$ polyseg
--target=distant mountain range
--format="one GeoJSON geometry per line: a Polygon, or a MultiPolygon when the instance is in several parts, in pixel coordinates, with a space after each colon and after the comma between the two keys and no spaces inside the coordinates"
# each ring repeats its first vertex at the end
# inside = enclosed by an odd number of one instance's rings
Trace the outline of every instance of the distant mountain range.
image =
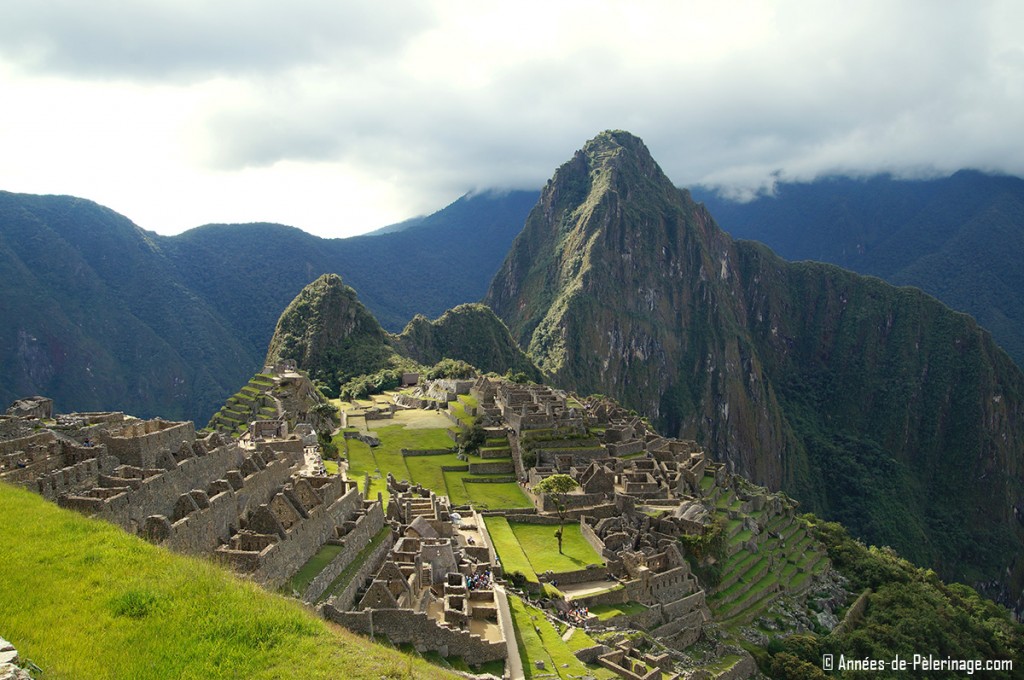
{"type": "MultiPolygon", "coordinates": [[[[339,272],[369,310],[363,335],[424,363],[489,344],[477,361],[521,361],[490,312],[481,307],[449,308],[484,299],[554,384],[579,391],[607,393],[649,417],[667,434],[698,438],[718,458],[759,482],[788,490],[809,508],[846,523],[858,536],[891,546],[954,579],[999,584],[1005,602],[1018,599],[1024,579],[1024,378],[1015,364],[973,320],[912,289],[898,289],[826,264],[785,262],[761,244],[734,240],[716,225],[714,211],[735,234],[775,234],[791,245],[790,257],[835,258],[879,276],[959,296],[962,310],[981,300],[994,326],[1013,336],[1022,282],[1014,262],[1022,249],[1020,181],[968,172],[932,182],[908,183],[882,178],[779,186],[778,197],[735,206],[703,193],[704,206],[670,183],[638,138],[621,132],[600,135],[557,171],[542,192],[467,195],[436,214],[397,225],[387,232],[340,240],[321,239],[281,224],[207,225],[173,237],[158,236],[97,204],[78,198],[0,194],[0,401],[38,393],[56,398],[58,411],[116,409],[143,416],[192,419],[201,424],[261,366],[278,317],[304,287],[326,273],[339,272]],[[418,313],[425,314],[400,335],[390,337],[418,313]]],[[[298,348],[311,341],[298,326],[277,336],[298,348]]]]}
{"type": "Polygon", "coordinates": [[[1019,364],[1024,367],[1024,196],[1024,179],[964,170],[946,178],[927,180],[900,180],[884,175],[861,179],[834,177],[808,183],[779,183],[773,194],[744,203],[725,200],[713,191],[696,187],[692,195],[707,206],[720,226],[736,238],[758,240],[786,259],[824,261],[858,272],[879,277],[893,284],[916,286],[954,308],[971,314],[1019,364]]]}
{"type": "Polygon", "coordinates": [[[602,133],[555,172],[484,298],[553,384],[586,394],[600,391],[651,418],[662,433],[698,440],[738,472],[768,486],[787,490],[809,509],[841,521],[866,540],[895,547],[903,554],[960,581],[1000,580],[1017,599],[1024,578],[1024,382],[1024,374],[970,317],[954,312],[916,289],[899,288],[822,263],[787,263],[761,244],[734,240],[717,226],[708,210],[669,182],[640,140],[622,131],[602,133]]]}
{"type": "Polygon", "coordinates": [[[479,301],[537,195],[531,191],[465,196],[436,214],[404,223],[398,232],[341,239],[323,239],[277,224],[207,225],[170,238],[147,232],[117,213],[81,198],[0,193],[0,319],[0,402],[38,393],[53,397],[61,411],[119,409],[138,415],[192,419],[201,424],[261,366],[279,314],[305,285],[325,273],[341,272],[386,329],[397,332],[418,313],[434,318],[460,303],[479,301]]]}

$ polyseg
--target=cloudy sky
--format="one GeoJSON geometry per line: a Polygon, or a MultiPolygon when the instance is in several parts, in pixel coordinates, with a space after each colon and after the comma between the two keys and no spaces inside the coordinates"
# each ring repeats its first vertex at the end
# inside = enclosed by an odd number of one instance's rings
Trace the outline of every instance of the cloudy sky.
{"type": "Polygon", "coordinates": [[[774,178],[809,179],[824,173],[934,175],[969,166],[1024,175],[1024,2],[971,0],[751,2],[555,2],[271,0],[4,0],[0,5],[0,190],[81,195],[113,208],[147,229],[173,234],[208,222],[274,221],[326,236],[352,235],[440,208],[468,191],[496,188],[538,188],[574,151],[601,129],[624,128],[642,137],[669,176],[679,185],[714,184],[736,193],[764,190],[774,178]]]}

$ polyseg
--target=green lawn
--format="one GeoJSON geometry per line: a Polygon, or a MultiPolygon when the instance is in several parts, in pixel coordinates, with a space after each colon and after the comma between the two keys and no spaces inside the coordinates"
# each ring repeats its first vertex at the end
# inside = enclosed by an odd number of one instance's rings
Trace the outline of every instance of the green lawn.
{"type": "MultiPolygon", "coordinates": [[[[465,482],[462,486],[471,503],[479,509],[531,509],[534,505],[516,482],[492,483],[479,483],[465,482]]],[[[464,473],[454,473],[465,478],[472,478],[464,473]]]]}
{"type": "Polygon", "coordinates": [[[535,583],[539,582],[530,562],[508,522],[504,517],[496,516],[483,518],[505,574],[518,572],[524,575],[528,581],[535,583]]]}
{"type": "MultiPolygon", "coordinates": [[[[482,478],[486,475],[471,475],[467,472],[444,472],[441,466],[465,466],[468,462],[459,460],[454,452],[427,456],[402,456],[401,449],[418,450],[449,449],[453,445],[444,428],[426,427],[407,427],[401,423],[372,428],[382,442],[379,447],[372,448],[357,439],[347,439],[350,479],[358,480],[361,484],[366,473],[371,476],[370,498],[375,498],[378,491],[384,492],[385,502],[389,499],[385,489],[387,473],[391,472],[397,480],[406,480],[420,484],[440,495],[447,495],[454,505],[472,504],[480,508],[499,509],[532,509],[532,503],[516,483],[462,483],[465,478],[482,478]]],[[[344,448],[340,434],[333,439],[339,447],[344,448]]],[[[472,462],[487,462],[473,455],[472,462]]]]}
{"type": "Polygon", "coordinates": [[[296,677],[299,668],[302,678],[452,677],[448,672],[327,624],[293,600],[267,592],[208,561],[180,556],[156,547],[105,522],[92,520],[62,509],[22,489],[0,483],[0,543],[3,552],[0,585],[0,619],[3,636],[14,643],[22,655],[43,669],[45,679],[148,679],[275,678],[296,677]]]}
{"type": "Polygon", "coordinates": [[[465,404],[459,401],[448,403],[448,409],[460,422],[465,427],[470,427],[475,421],[475,416],[472,416],[467,413],[465,404]]]}
{"type": "MultiPolygon", "coordinates": [[[[361,491],[365,474],[370,474],[371,484],[367,497],[374,500],[378,492],[382,493],[386,504],[389,500],[389,494],[386,487],[386,476],[389,469],[383,468],[378,469],[378,463],[373,449],[363,442],[356,439],[347,440],[349,466],[348,475],[349,479],[358,481],[361,491]]],[[[391,471],[400,479],[408,479],[410,475],[403,464],[403,468],[391,471]]],[[[339,434],[334,438],[334,442],[341,448],[345,446],[343,435],[339,434]]]]}
{"type": "Polygon", "coordinates": [[[556,572],[574,571],[585,568],[589,564],[603,565],[604,561],[583,537],[578,524],[568,522],[563,529],[563,553],[559,554],[557,540],[554,534],[558,529],[558,525],[543,525],[512,522],[510,525],[524,552],[528,557],[535,572],[542,573],[548,570],[556,572]]]}
{"type": "Polygon", "coordinates": [[[442,454],[444,455],[421,456],[411,456],[405,457],[405,464],[414,481],[440,494],[447,494],[445,474],[442,470],[442,466],[467,466],[466,462],[459,460],[455,454],[442,454]]]}
{"type": "Polygon", "coordinates": [[[597,605],[589,607],[590,613],[595,615],[599,620],[604,621],[620,615],[624,615],[628,616],[645,611],[649,608],[641,603],[633,602],[629,602],[621,604],[597,605]]]}
{"type": "Polygon", "coordinates": [[[543,612],[511,594],[508,598],[515,629],[520,657],[526,678],[550,678],[575,679],[588,676],[604,680],[609,680],[619,677],[614,673],[598,665],[588,666],[578,660],[572,652],[590,645],[579,643],[589,639],[581,630],[574,633],[570,640],[574,640],[578,634],[584,637],[575,642],[571,645],[562,639],[559,632],[546,617],[543,612]],[[544,662],[544,670],[537,668],[535,663],[539,660],[544,662]]]}

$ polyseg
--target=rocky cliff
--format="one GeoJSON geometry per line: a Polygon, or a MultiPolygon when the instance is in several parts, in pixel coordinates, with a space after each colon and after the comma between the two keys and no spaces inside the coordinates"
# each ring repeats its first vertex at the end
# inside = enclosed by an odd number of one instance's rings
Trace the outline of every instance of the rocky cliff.
{"type": "Polygon", "coordinates": [[[564,165],[547,184],[485,298],[554,383],[582,392],[605,392],[650,417],[667,434],[699,439],[739,472],[771,487],[787,489],[809,508],[838,519],[872,542],[893,545],[915,560],[935,566],[949,577],[969,581],[998,580],[1015,600],[1024,581],[1024,527],[1017,518],[1024,503],[1021,457],[1024,450],[1024,375],[973,321],[913,289],[898,289],[830,266],[785,262],[760,245],[733,241],[689,194],[672,186],[639,139],[622,131],[601,133],[564,165]]]}

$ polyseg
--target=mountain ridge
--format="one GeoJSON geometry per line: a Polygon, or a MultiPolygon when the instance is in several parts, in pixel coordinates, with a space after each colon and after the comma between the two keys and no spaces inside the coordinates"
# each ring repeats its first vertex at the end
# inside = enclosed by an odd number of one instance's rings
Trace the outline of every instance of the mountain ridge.
{"type": "Polygon", "coordinates": [[[607,393],[655,420],[664,433],[704,441],[715,456],[760,483],[787,490],[814,510],[843,521],[865,540],[893,546],[913,559],[965,580],[1004,579],[1015,599],[1024,580],[1021,548],[1024,538],[1013,510],[1024,502],[1020,455],[1024,447],[1024,378],[1008,356],[968,316],[956,313],[917,291],[896,288],[827,265],[789,264],[758,244],[733,240],[718,227],[708,211],[664,177],[640,140],[622,131],[602,133],[555,172],[485,298],[556,384],[585,393],[602,386],[607,393]],[[877,424],[850,415],[865,404],[877,424]],[[941,497],[956,498],[955,511],[937,505],[941,497]],[[990,547],[978,550],[974,538],[981,533],[990,547]],[[874,381],[887,388],[875,393],[874,381]]]}
{"type": "Polygon", "coordinates": [[[884,279],[891,283],[919,287],[951,307],[969,313],[994,336],[1020,366],[1024,364],[1024,279],[1017,264],[1024,253],[1024,238],[1018,225],[1024,224],[1024,178],[963,169],[950,176],[929,180],[909,180],[880,175],[857,179],[831,176],[810,182],[779,182],[772,194],[746,202],[729,201],[706,187],[694,187],[694,193],[715,215],[718,223],[735,237],[763,242],[788,260],[818,260],[884,279]]]}

